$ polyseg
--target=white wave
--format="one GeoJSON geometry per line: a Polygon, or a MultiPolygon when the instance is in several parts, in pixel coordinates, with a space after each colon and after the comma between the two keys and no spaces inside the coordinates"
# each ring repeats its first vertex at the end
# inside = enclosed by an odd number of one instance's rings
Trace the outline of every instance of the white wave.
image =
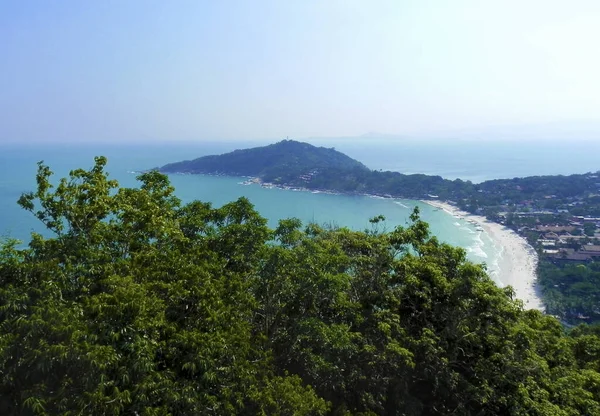
{"type": "Polygon", "coordinates": [[[473,255],[478,257],[487,259],[488,257],[487,253],[483,250],[482,246],[476,243],[466,248],[467,252],[472,254],[473,255]]]}
{"type": "Polygon", "coordinates": [[[489,264],[488,265],[488,272],[492,273],[497,275],[500,271],[500,268],[499,263],[496,258],[489,264]]]}
{"type": "Polygon", "coordinates": [[[482,234],[480,233],[476,233],[476,238],[475,236],[474,241],[480,245],[480,246],[484,246],[485,244],[481,237],[482,234]]]}
{"type": "Polygon", "coordinates": [[[394,201],[394,203],[404,208],[409,209],[409,207],[398,201],[394,201]]]}

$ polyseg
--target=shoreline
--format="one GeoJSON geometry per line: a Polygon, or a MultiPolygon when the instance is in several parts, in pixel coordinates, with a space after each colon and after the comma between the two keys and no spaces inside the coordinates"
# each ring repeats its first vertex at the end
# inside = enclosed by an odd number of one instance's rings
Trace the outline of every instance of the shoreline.
{"type": "Polygon", "coordinates": [[[421,200],[421,202],[442,210],[452,215],[461,216],[471,221],[481,228],[492,240],[504,249],[499,265],[499,269],[497,277],[498,283],[501,287],[512,286],[518,299],[522,300],[525,309],[536,309],[543,312],[544,308],[537,284],[537,276],[536,271],[538,260],[537,254],[525,239],[512,230],[500,224],[490,221],[485,217],[472,214],[461,210],[455,206],[445,202],[433,200],[421,200]]]}
{"type": "MultiPolygon", "coordinates": [[[[498,264],[499,269],[496,275],[492,277],[488,269],[488,275],[501,287],[510,286],[514,289],[516,298],[521,300],[525,309],[536,309],[544,312],[545,309],[537,282],[537,272],[538,256],[534,248],[528,243],[526,239],[520,236],[514,231],[501,224],[490,221],[485,217],[472,214],[461,210],[457,207],[447,202],[436,200],[420,200],[418,201],[442,210],[451,215],[463,217],[482,229],[492,240],[502,248],[501,258],[498,264]]],[[[340,194],[335,192],[283,186],[263,182],[258,178],[252,178],[248,183],[258,184],[265,187],[312,192],[317,193],[340,194]]],[[[390,195],[376,195],[366,193],[358,195],[376,198],[393,200],[398,199],[390,195]]]]}
{"type": "MultiPolygon", "coordinates": [[[[536,272],[538,260],[537,254],[525,239],[512,230],[500,224],[490,221],[485,217],[472,214],[461,210],[452,204],[438,200],[414,200],[445,211],[451,215],[464,217],[483,229],[490,239],[500,246],[503,250],[498,266],[499,268],[497,275],[491,278],[501,287],[512,286],[515,292],[515,296],[522,301],[525,309],[536,309],[543,312],[545,308],[537,284],[537,276],[536,272]]],[[[259,177],[237,176],[246,180],[237,184],[244,185],[258,185],[264,188],[273,188],[287,190],[338,195],[342,194],[364,196],[373,198],[394,200],[407,198],[399,198],[388,195],[377,195],[365,193],[342,193],[329,190],[313,190],[308,188],[264,182],[259,177]]],[[[211,176],[230,176],[228,175],[220,175],[200,174],[211,176]]]]}

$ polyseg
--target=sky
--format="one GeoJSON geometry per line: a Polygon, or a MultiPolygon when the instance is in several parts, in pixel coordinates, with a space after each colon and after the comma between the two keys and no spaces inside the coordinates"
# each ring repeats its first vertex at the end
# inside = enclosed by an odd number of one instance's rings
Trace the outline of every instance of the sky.
{"type": "Polygon", "coordinates": [[[369,132],[416,135],[439,131],[462,131],[497,126],[554,123],[600,123],[600,23],[600,0],[452,0],[381,0],[165,1],[143,0],[63,1],[1,0],[0,5],[0,141],[81,141],[224,140],[294,137],[356,136],[369,132]]]}

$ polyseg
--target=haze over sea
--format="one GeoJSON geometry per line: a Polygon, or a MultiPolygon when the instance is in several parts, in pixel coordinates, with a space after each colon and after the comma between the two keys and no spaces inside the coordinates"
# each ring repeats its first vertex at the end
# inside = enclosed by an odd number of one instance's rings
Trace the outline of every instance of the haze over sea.
{"type": "MultiPolygon", "coordinates": [[[[514,142],[458,140],[448,141],[389,140],[368,138],[306,140],[313,144],[333,147],[359,160],[372,169],[396,170],[405,173],[422,173],[477,182],[490,179],[532,175],[581,173],[600,170],[596,155],[600,154],[600,144],[589,141],[557,141],[551,142],[529,141],[514,142]]],[[[414,206],[419,206],[424,220],[430,223],[432,231],[442,240],[465,248],[471,261],[486,263],[491,274],[495,275],[503,250],[484,233],[476,231],[473,225],[417,201],[407,200],[391,200],[362,196],[335,195],[264,188],[256,185],[243,186],[240,178],[196,175],[172,175],[171,180],[176,189],[176,193],[185,203],[197,199],[211,202],[217,207],[243,196],[247,196],[272,227],[282,218],[296,217],[306,223],[311,221],[348,227],[359,231],[370,227],[368,219],[383,213],[387,222],[382,226],[389,230],[396,226],[405,224],[414,206]]],[[[224,153],[235,149],[267,144],[259,141],[148,144],[5,144],[0,145],[0,234],[28,241],[30,231],[45,232],[40,223],[15,203],[22,192],[34,190],[35,184],[36,162],[42,160],[55,172],[55,181],[67,175],[71,169],[92,167],[94,155],[108,156],[107,172],[123,186],[136,186],[134,171],[144,170],[171,162],[192,159],[203,155],[224,153]]]]}

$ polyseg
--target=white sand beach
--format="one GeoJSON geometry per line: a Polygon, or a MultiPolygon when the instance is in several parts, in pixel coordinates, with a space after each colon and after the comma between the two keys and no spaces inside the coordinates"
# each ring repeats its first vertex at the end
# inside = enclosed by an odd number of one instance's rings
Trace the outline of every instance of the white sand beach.
{"type": "Polygon", "coordinates": [[[421,201],[454,215],[459,215],[471,220],[481,227],[488,236],[504,249],[503,255],[499,265],[498,279],[501,285],[509,285],[514,288],[517,298],[522,300],[526,309],[533,309],[544,310],[543,304],[536,283],[537,254],[525,239],[503,225],[489,221],[485,217],[469,214],[446,202],[427,200],[421,201]]]}

